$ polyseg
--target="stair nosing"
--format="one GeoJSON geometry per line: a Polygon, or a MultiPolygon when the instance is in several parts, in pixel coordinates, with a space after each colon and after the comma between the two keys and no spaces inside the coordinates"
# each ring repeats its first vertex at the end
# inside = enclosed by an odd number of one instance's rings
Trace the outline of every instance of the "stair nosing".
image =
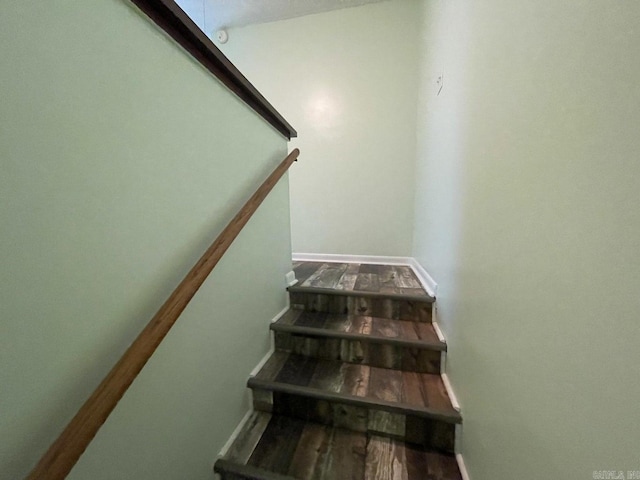
{"type": "Polygon", "coordinates": [[[214,464],[213,471],[218,474],[225,473],[230,473],[242,476],[250,480],[296,480],[296,478],[291,476],[275,473],[262,468],[244,464],[229,460],[223,457],[218,459],[214,464]]]}
{"type": "Polygon", "coordinates": [[[441,410],[434,409],[427,407],[418,407],[414,405],[399,402],[395,402],[379,399],[374,399],[347,394],[328,391],[315,388],[259,379],[255,377],[250,377],[247,383],[247,387],[296,395],[306,396],[320,400],[333,401],[359,406],[373,408],[398,413],[433,419],[455,424],[462,423],[462,418],[459,412],[451,413],[446,413],[441,410]]]}
{"type": "Polygon", "coordinates": [[[320,337],[324,337],[354,340],[360,340],[367,341],[371,343],[388,344],[412,348],[417,348],[426,350],[447,351],[447,344],[441,341],[433,342],[408,340],[396,337],[386,337],[367,334],[337,331],[323,328],[281,324],[275,322],[270,325],[270,329],[274,331],[320,337]]]}
{"type": "MultiPolygon", "coordinates": [[[[213,466],[213,471],[223,475],[226,473],[240,476],[249,480],[292,480],[299,477],[295,477],[288,473],[277,473],[267,467],[249,464],[249,459],[245,460],[234,459],[227,454],[218,456],[213,466]]],[[[447,457],[448,461],[456,463],[456,457],[454,452],[436,447],[423,445],[417,447],[422,451],[426,453],[430,452],[442,457],[447,457]]],[[[363,432],[350,430],[353,432],[361,435],[367,439],[367,443],[371,438],[380,437],[385,437],[406,446],[412,444],[401,438],[386,435],[379,432],[363,432]]],[[[349,430],[342,427],[328,425],[308,419],[306,420],[300,420],[306,425],[317,425],[331,429],[332,431],[349,430]]],[[[272,414],[254,410],[253,414],[259,416],[268,416],[270,421],[278,417],[285,418],[289,416],[285,414],[272,414]]],[[[255,448],[263,442],[264,431],[262,431],[259,439],[255,448]]],[[[296,448],[300,445],[299,441],[296,448]]],[[[362,459],[366,462],[366,458],[362,459]]]]}
{"type": "Polygon", "coordinates": [[[375,298],[410,301],[433,304],[435,302],[435,298],[428,295],[423,296],[387,293],[347,290],[341,290],[328,288],[310,287],[304,287],[297,285],[287,287],[287,290],[291,293],[301,293],[318,294],[342,296],[375,298]]]}

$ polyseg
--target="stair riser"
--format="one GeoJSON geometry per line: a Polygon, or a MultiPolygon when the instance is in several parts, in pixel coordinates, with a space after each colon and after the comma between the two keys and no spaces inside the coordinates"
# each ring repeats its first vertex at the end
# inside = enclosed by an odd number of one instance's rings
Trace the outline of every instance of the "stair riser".
{"type": "Polygon", "coordinates": [[[220,475],[220,480],[296,480],[292,477],[278,474],[260,469],[230,464],[227,462],[222,463],[219,460],[214,467],[214,471],[220,475]],[[243,470],[247,473],[242,473],[243,470]]]}
{"type": "Polygon", "coordinates": [[[262,475],[251,474],[247,475],[237,474],[220,470],[219,472],[220,480],[296,480],[291,477],[285,477],[283,476],[270,474],[266,472],[262,475]]]}
{"type": "Polygon", "coordinates": [[[290,298],[292,307],[314,312],[322,312],[340,314],[348,314],[414,321],[432,323],[432,303],[407,300],[375,297],[338,295],[298,292],[290,292],[290,298]]]}
{"type": "Polygon", "coordinates": [[[224,472],[220,472],[219,474],[220,476],[220,480],[254,480],[250,478],[250,477],[238,475],[231,473],[224,472]]]}
{"type": "Polygon", "coordinates": [[[448,453],[453,453],[454,445],[455,425],[440,420],[384,411],[370,407],[350,405],[339,402],[319,399],[275,391],[276,392],[253,388],[254,410],[274,413],[300,419],[355,431],[386,436],[448,453]]]}
{"type": "MultiPolygon", "coordinates": [[[[231,480],[321,480],[428,480],[462,480],[454,455],[422,448],[418,445],[400,441],[389,436],[352,431],[292,418],[288,416],[273,416],[260,434],[260,441],[252,447],[248,455],[237,459],[232,455],[215,461],[214,471],[231,480]]],[[[255,437],[249,428],[246,436],[241,433],[240,438],[255,437]]],[[[269,414],[257,413],[262,417],[269,414]]]]}
{"type": "Polygon", "coordinates": [[[368,365],[376,367],[424,373],[440,374],[441,370],[441,359],[442,355],[440,351],[408,347],[399,345],[378,343],[356,340],[325,337],[317,337],[274,331],[276,349],[305,356],[368,365]]]}

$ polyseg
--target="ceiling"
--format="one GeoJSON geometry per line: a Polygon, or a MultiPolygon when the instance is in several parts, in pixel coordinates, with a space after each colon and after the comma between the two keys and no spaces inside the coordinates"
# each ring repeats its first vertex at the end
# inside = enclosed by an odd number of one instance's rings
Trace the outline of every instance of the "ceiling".
{"type": "Polygon", "coordinates": [[[242,26],[252,24],[263,23],[345,8],[353,7],[370,3],[375,3],[387,0],[176,0],[179,6],[209,35],[221,28],[242,26]]]}

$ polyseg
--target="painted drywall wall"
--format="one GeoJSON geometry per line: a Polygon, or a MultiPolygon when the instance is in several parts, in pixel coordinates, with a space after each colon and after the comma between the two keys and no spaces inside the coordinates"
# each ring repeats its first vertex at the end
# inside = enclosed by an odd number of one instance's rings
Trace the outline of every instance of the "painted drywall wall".
{"type": "Polygon", "coordinates": [[[499,0],[431,0],[424,2],[418,134],[417,185],[414,254],[439,283],[439,319],[450,343],[447,367],[464,411],[462,449],[472,480],[628,478],[627,471],[640,471],[639,443],[640,389],[640,284],[638,246],[640,242],[640,212],[638,208],[640,96],[640,3],[627,1],[541,1],[517,3],[499,0]],[[443,71],[445,84],[439,96],[436,80],[443,71]],[[602,477],[602,471],[615,471],[616,477],[602,477]]]}
{"type": "MultiPolygon", "coordinates": [[[[286,140],[228,91],[126,1],[108,0],[100,2],[15,2],[4,6],[0,22],[1,91],[0,138],[0,259],[0,479],[22,479],[201,254],[260,183],[286,155],[286,140]]],[[[286,304],[283,275],[291,268],[287,181],[285,177],[252,218],[113,413],[68,478],[75,479],[213,479],[212,466],[217,453],[249,407],[245,383],[249,373],[269,349],[268,323],[286,304]]]]}
{"type": "Polygon", "coordinates": [[[295,252],[404,256],[410,254],[412,233],[412,213],[414,198],[415,129],[417,84],[417,2],[410,0],[397,0],[230,30],[228,43],[219,47],[296,127],[299,136],[290,146],[300,148],[302,153],[298,167],[291,174],[292,245],[295,252]]]}

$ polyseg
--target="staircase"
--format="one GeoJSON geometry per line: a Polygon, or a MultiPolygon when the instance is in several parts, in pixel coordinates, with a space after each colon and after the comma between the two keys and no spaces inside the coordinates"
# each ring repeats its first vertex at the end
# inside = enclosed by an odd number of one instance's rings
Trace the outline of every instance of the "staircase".
{"type": "Polygon", "coordinates": [[[292,308],[270,327],[274,334],[276,350],[258,374],[247,381],[253,394],[254,412],[224,457],[215,462],[214,470],[225,480],[343,479],[356,480],[453,480],[462,478],[454,456],[455,425],[462,422],[460,414],[452,405],[441,378],[441,360],[447,346],[438,336],[431,322],[434,299],[427,294],[409,267],[362,264],[329,264],[299,262],[293,264],[299,283],[289,289],[292,308]]]}

